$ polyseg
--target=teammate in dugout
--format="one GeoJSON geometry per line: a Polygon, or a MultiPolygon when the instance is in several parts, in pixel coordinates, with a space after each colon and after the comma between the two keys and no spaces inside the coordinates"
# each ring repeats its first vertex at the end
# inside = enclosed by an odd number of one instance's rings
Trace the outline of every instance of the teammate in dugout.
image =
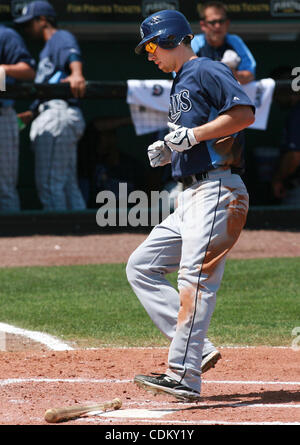
{"type": "Polygon", "coordinates": [[[148,155],[152,168],[171,163],[173,179],[183,182],[184,191],[179,195],[178,205],[174,212],[154,228],[148,237],[130,256],[126,270],[129,283],[154,323],[171,342],[166,373],[154,375],[137,375],[134,380],[137,385],[153,392],[160,392],[174,396],[179,400],[199,401],[201,389],[201,367],[207,332],[216,302],[216,294],[222,279],[226,256],[237,240],[244,226],[248,210],[248,192],[239,174],[243,169],[243,156],[240,141],[240,131],[253,123],[255,108],[227,66],[219,62],[203,57],[198,58],[191,48],[192,30],[184,15],[174,10],[164,10],[147,17],[141,25],[141,40],[135,50],[137,54],[146,53],[148,60],[153,62],[165,73],[176,72],[170,95],[169,132],[162,141],[157,141],[148,147],[148,155]],[[170,284],[165,275],[178,269],[178,291],[170,284]]]}
{"type": "Polygon", "coordinates": [[[203,4],[201,8],[201,15],[200,24],[203,34],[199,34],[195,35],[191,43],[192,50],[200,57],[206,57],[223,62],[229,66],[237,80],[242,84],[247,84],[255,79],[256,69],[256,62],[251,52],[243,40],[237,35],[228,32],[230,24],[226,9],[226,5],[218,1],[210,1],[203,4]]]}
{"type": "MultiPolygon", "coordinates": [[[[0,211],[5,212],[20,211],[20,198],[17,190],[19,159],[19,132],[17,116],[14,107],[14,100],[10,99],[0,99],[0,200],[0,211]]],[[[0,25],[0,67],[6,78],[6,84],[12,84],[18,81],[32,81],[35,76],[35,62],[28,50],[22,37],[14,30],[4,25],[0,25]]]]}
{"type": "Polygon", "coordinates": [[[33,1],[23,8],[21,16],[13,21],[23,27],[25,32],[34,39],[42,40],[45,44],[40,54],[38,67],[35,79],[35,83],[50,83],[69,82],[72,93],[74,97],[67,100],[56,99],[44,101],[37,100],[31,105],[29,110],[19,114],[24,123],[28,124],[33,120],[30,131],[30,137],[35,157],[35,175],[37,191],[44,210],[84,210],[86,206],[78,184],[77,171],[77,142],[82,135],[85,127],[85,122],[80,107],[79,99],[85,95],[85,80],[82,72],[83,68],[81,52],[76,39],[69,31],[58,29],[56,12],[50,3],[43,1],[33,1]]]}

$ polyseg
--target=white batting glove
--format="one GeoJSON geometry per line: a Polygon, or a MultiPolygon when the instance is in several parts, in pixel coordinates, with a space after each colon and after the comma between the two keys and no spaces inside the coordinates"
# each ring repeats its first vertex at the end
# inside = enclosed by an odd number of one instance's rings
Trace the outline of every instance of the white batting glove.
{"type": "Polygon", "coordinates": [[[182,126],[171,123],[168,123],[169,128],[174,131],[172,131],[163,138],[165,142],[169,148],[178,152],[182,152],[189,149],[193,146],[199,143],[196,139],[193,130],[182,126]]]}
{"type": "Polygon", "coordinates": [[[154,167],[163,166],[171,162],[172,151],[168,148],[164,142],[165,141],[156,141],[155,143],[151,144],[148,148],[148,156],[150,163],[151,167],[154,167]]]}
{"type": "Polygon", "coordinates": [[[235,51],[231,50],[226,50],[223,55],[223,57],[221,61],[232,69],[236,69],[241,61],[241,59],[237,53],[235,51]]]}

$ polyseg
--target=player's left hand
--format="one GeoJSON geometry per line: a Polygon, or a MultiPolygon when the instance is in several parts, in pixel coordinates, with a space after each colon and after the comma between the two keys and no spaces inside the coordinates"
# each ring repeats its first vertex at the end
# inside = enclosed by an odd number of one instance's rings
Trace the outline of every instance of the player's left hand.
{"type": "Polygon", "coordinates": [[[76,98],[80,98],[84,97],[86,86],[85,78],[80,74],[76,73],[77,74],[73,74],[60,81],[63,82],[69,82],[70,84],[70,88],[74,97],[76,98]]]}
{"type": "Polygon", "coordinates": [[[164,141],[169,148],[178,152],[182,152],[191,148],[198,143],[195,137],[193,130],[173,123],[168,123],[169,128],[174,131],[172,131],[164,137],[164,141]]]}

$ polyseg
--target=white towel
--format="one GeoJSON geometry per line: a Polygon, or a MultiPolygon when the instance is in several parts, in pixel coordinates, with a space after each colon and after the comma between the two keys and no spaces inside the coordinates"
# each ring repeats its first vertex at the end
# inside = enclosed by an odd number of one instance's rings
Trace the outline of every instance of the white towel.
{"type": "Polygon", "coordinates": [[[275,80],[270,78],[266,78],[258,81],[254,81],[242,86],[245,92],[255,105],[256,109],[255,118],[255,122],[248,128],[251,129],[266,130],[268,122],[269,114],[274,92],[275,86],[275,80]]]}
{"type": "Polygon", "coordinates": [[[130,104],[140,105],[155,110],[164,112],[168,112],[169,106],[169,102],[171,86],[173,81],[171,80],[157,79],[159,80],[140,80],[132,79],[127,81],[127,103],[130,104]]]}
{"type": "Polygon", "coordinates": [[[131,116],[135,129],[137,135],[145,134],[157,131],[167,127],[170,91],[172,84],[172,80],[138,80],[132,79],[127,81],[127,102],[129,105],[131,116]]]}
{"type": "MultiPolygon", "coordinates": [[[[170,92],[173,80],[140,80],[132,79],[127,81],[127,103],[129,104],[131,115],[135,128],[136,134],[139,135],[157,131],[167,127],[170,92]]],[[[275,82],[272,78],[262,79],[263,80],[254,81],[242,86],[244,90],[256,107],[255,122],[248,128],[253,129],[266,130],[275,86],[275,82]]]]}

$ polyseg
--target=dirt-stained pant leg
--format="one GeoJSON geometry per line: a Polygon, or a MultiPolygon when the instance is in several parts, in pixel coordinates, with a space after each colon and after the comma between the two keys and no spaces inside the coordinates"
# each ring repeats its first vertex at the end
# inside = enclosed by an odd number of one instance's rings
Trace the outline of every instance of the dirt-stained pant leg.
{"type": "MultiPolygon", "coordinates": [[[[145,241],[133,252],[128,261],[126,270],[128,280],[132,288],[152,320],[161,332],[170,340],[172,340],[176,331],[177,320],[180,303],[178,291],[174,288],[166,278],[166,274],[179,270],[181,254],[182,242],[180,231],[181,222],[178,215],[178,211],[175,211],[160,224],[155,227],[145,241]]],[[[203,354],[207,354],[216,349],[212,343],[206,338],[204,342],[203,354]]]]}
{"type": "Polygon", "coordinates": [[[194,390],[201,391],[201,355],[198,350],[203,348],[204,341],[215,306],[216,300],[216,293],[219,288],[223,275],[226,255],[236,242],[244,226],[248,210],[248,196],[247,191],[239,175],[233,175],[228,171],[221,173],[212,173],[209,179],[201,182],[186,190],[182,195],[178,206],[181,218],[182,252],[178,284],[180,297],[180,307],[176,332],[171,344],[169,352],[169,367],[167,374],[194,390]]]}

